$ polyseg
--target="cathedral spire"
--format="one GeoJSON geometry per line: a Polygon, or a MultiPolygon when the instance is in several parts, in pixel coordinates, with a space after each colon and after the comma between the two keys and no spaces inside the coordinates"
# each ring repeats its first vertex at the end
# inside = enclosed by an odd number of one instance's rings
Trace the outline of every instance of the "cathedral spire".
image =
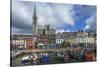
{"type": "Polygon", "coordinates": [[[37,35],[37,29],[38,25],[37,27],[38,23],[37,20],[38,20],[37,16],[36,5],[35,3],[34,7],[33,18],[33,26],[32,24],[33,28],[33,35],[37,35]]]}
{"type": "Polygon", "coordinates": [[[36,8],[36,4],[34,4],[34,7],[33,18],[37,18],[36,8]]]}
{"type": "Polygon", "coordinates": [[[34,45],[33,47],[34,49],[37,42],[35,41],[37,41],[37,37],[38,25],[38,19],[37,15],[36,4],[34,6],[34,10],[32,18],[32,29],[33,41],[33,45],[34,45]]]}

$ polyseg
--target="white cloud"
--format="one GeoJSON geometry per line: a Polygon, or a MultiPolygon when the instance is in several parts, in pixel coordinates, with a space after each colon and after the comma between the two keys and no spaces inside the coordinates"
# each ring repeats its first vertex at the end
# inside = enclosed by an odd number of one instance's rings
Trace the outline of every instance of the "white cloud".
{"type": "Polygon", "coordinates": [[[59,33],[66,32],[71,32],[71,30],[69,29],[65,30],[63,29],[59,29],[61,30],[56,30],[56,33],[58,33],[61,32],[59,33]]]}
{"type": "Polygon", "coordinates": [[[41,3],[37,3],[37,7],[38,21],[39,25],[41,25],[50,24],[51,26],[57,28],[55,29],[59,28],[63,28],[63,25],[66,24],[66,26],[69,25],[73,26],[75,23],[73,16],[74,14],[73,6],[72,5],[60,4],[55,4],[41,3]]]}
{"type": "Polygon", "coordinates": [[[40,4],[42,3],[40,3],[36,5],[38,6],[37,10],[38,18],[38,23],[41,25],[50,24],[52,26],[56,25],[58,23],[57,19],[58,20],[55,16],[54,18],[54,10],[50,7],[51,6],[45,3],[40,4]]]}
{"type": "Polygon", "coordinates": [[[71,30],[69,29],[67,29],[66,32],[71,32],[71,30]]]}
{"type": "Polygon", "coordinates": [[[82,29],[85,30],[94,30],[95,32],[96,28],[96,15],[93,15],[87,19],[86,20],[86,26],[82,29]]]}
{"type": "MultiPolygon", "coordinates": [[[[19,17],[21,19],[26,22],[21,22],[27,24],[29,25],[32,21],[32,16],[29,10],[26,8],[29,8],[22,3],[23,2],[17,1],[12,1],[12,15],[14,15],[15,18],[19,17]]],[[[13,18],[14,17],[12,17],[12,18],[13,18]]]]}
{"type": "Polygon", "coordinates": [[[60,4],[62,5],[54,5],[55,7],[54,11],[56,15],[57,14],[58,15],[58,19],[61,19],[59,20],[65,23],[70,25],[74,25],[74,20],[73,16],[74,12],[72,12],[73,10],[73,6],[71,5],[66,5],[62,4],[64,5],[60,4]]]}
{"type": "MultiPolygon", "coordinates": [[[[67,27],[67,25],[72,25],[73,26],[75,24],[73,16],[74,14],[73,6],[72,5],[62,4],[55,4],[41,3],[36,3],[37,10],[38,20],[38,24],[44,26],[42,25],[49,24],[56,29],[59,27],[60,28],[62,28],[65,23],[67,27]]],[[[32,19],[34,8],[34,2],[29,2],[17,1],[13,1],[12,4],[12,16],[13,14],[15,18],[18,17],[22,20],[25,21],[21,23],[31,26],[32,26],[32,19]]]]}
{"type": "Polygon", "coordinates": [[[60,33],[59,32],[61,33],[65,31],[62,29],[60,30],[56,30],[56,33],[60,33]]]}
{"type": "Polygon", "coordinates": [[[96,23],[93,21],[96,20],[96,15],[92,15],[91,17],[86,20],[86,24],[96,23]]]}
{"type": "Polygon", "coordinates": [[[88,26],[87,24],[84,28],[84,30],[86,30],[90,28],[89,24],[88,26]]]}

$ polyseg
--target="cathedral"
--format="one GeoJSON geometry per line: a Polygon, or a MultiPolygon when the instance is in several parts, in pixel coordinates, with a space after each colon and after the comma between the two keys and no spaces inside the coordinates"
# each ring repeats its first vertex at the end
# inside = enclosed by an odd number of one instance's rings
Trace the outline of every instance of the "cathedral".
{"type": "MultiPolygon", "coordinates": [[[[49,36],[49,37],[56,34],[56,30],[50,27],[50,24],[45,25],[47,24],[43,25],[45,26],[40,26],[38,23],[37,11],[36,6],[35,4],[34,6],[34,10],[32,20],[33,21],[32,24],[32,28],[33,42],[33,46],[35,47],[37,42],[38,43],[39,43],[39,39],[41,39],[41,36],[45,36],[45,37],[49,36]]],[[[43,37],[42,40],[44,39],[43,37]]],[[[55,39],[51,39],[53,40],[55,39]]],[[[51,41],[50,40],[50,42],[51,42],[51,41]]],[[[53,41],[53,42],[54,42],[55,41],[53,41]]]]}
{"type": "Polygon", "coordinates": [[[46,26],[40,26],[38,23],[38,19],[37,15],[36,4],[34,7],[33,17],[32,20],[33,20],[32,27],[32,32],[33,36],[38,36],[43,34],[47,35],[51,35],[56,33],[56,30],[50,27],[50,24],[45,25],[47,24],[44,25],[46,26]]]}

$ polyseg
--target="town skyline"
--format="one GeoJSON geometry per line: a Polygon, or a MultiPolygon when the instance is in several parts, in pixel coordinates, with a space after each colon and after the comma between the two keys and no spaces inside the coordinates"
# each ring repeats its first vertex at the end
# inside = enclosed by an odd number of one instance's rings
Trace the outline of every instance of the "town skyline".
{"type": "Polygon", "coordinates": [[[54,64],[78,62],[90,62],[96,61],[96,45],[97,47],[96,42],[97,40],[96,35],[97,37],[96,30],[96,6],[91,5],[86,5],[68,4],[64,4],[58,3],[60,4],[54,3],[47,3],[37,2],[19,1],[14,0],[13,2],[12,0],[11,23],[11,33],[10,37],[11,59],[11,66],[18,66],[35,65],[54,64]]]}
{"type": "Polygon", "coordinates": [[[32,19],[34,8],[34,4],[36,4],[36,8],[37,12],[38,22],[39,26],[45,26],[45,24],[50,24],[50,26],[54,28],[56,31],[57,32],[77,32],[79,30],[83,30],[88,31],[88,30],[92,31],[96,31],[96,6],[84,5],[70,4],[72,5],[66,4],[61,4],[53,3],[49,3],[31,2],[17,1],[13,1],[12,4],[13,5],[12,8],[12,25],[11,30],[12,28],[12,33],[13,33],[17,34],[16,33],[20,34],[22,33],[27,34],[31,34],[32,32],[32,19]],[[18,9],[20,10],[16,10],[16,8],[18,9]]]}

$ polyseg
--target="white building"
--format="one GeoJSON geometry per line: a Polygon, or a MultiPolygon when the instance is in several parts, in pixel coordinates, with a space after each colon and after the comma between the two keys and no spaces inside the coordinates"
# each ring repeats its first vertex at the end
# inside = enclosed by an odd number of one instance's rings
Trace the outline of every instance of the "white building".
{"type": "Polygon", "coordinates": [[[63,38],[62,33],[58,33],[56,36],[56,44],[62,44],[63,40],[64,42],[64,36],[63,38]]]}
{"type": "Polygon", "coordinates": [[[76,43],[83,43],[94,44],[95,42],[95,38],[91,37],[87,37],[83,38],[76,38],[76,43]]]}
{"type": "Polygon", "coordinates": [[[90,44],[94,44],[95,42],[95,38],[94,37],[90,37],[89,38],[88,33],[84,32],[78,32],[76,35],[76,43],[83,43],[90,44]]]}
{"type": "Polygon", "coordinates": [[[56,44],[62,44],[62,43],[64,40],[65,39],[59,38],[56,39],[56,44]]]}

